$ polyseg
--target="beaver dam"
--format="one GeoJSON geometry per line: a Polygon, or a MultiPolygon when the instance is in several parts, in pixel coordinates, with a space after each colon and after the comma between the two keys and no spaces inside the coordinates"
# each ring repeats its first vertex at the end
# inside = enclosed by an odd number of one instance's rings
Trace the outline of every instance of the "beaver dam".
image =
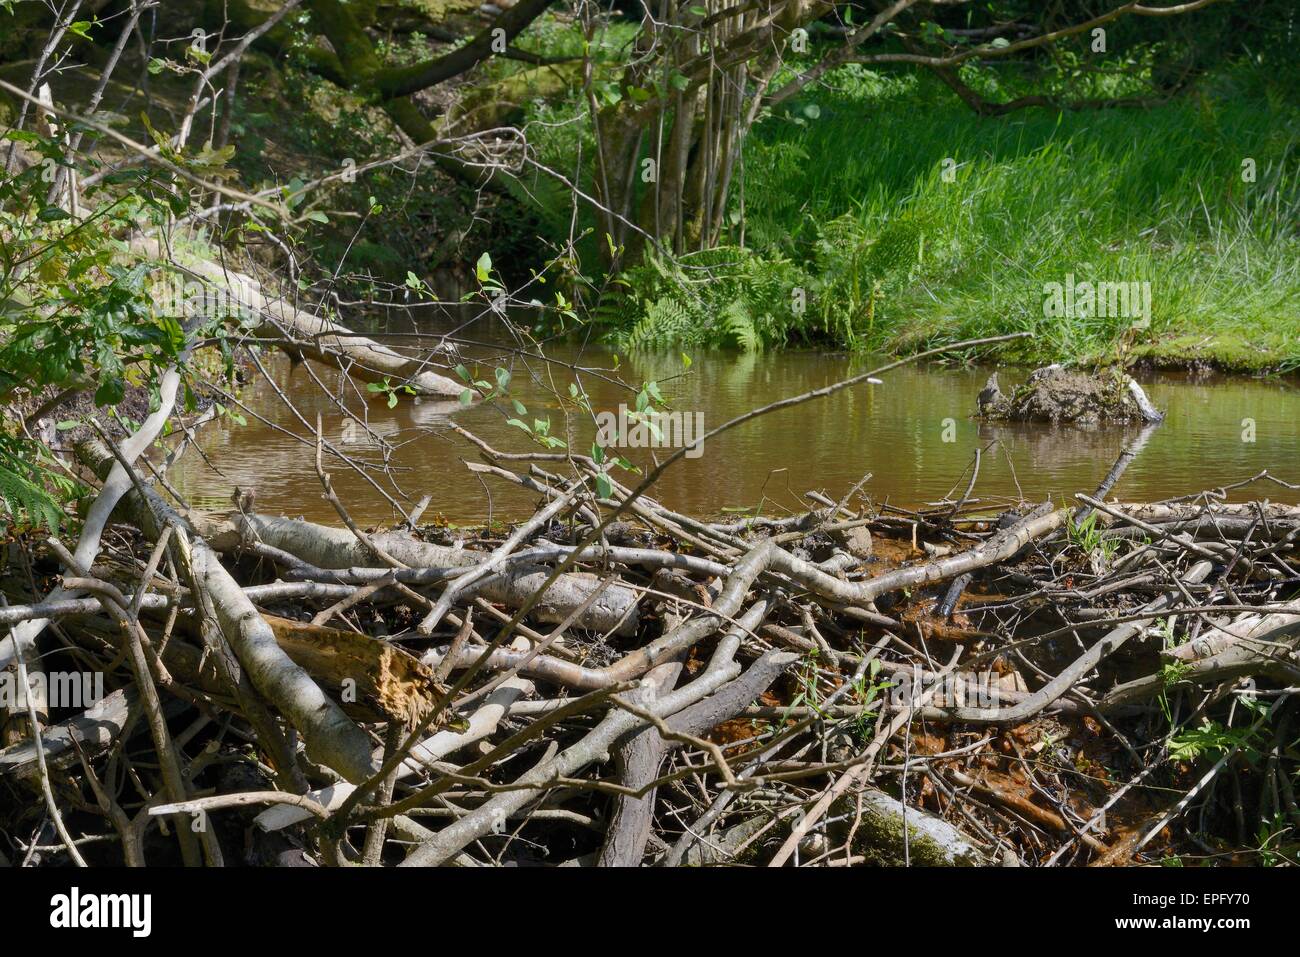
{"type": "MultiPolygon", "coordinates": [[[[84,427],[70,431],[67,448],[100,489],[76,551],[55,539],[11,547],[0,619],[13,630],[0,652],[32,694],[7,702],[0,827],[25,863],[134,863],[684,865],[1117,865],[1159,861],[1261,862],[1294,856],[1296,752],[1293,691],[1300,676],[1300,574],[1295,565],[1300,508],[1266,501],[1297,488],[1269,475],[1168,500],[1133,504],[1110,494],[1146,441],[1128,441],[1101,482],[1067,498],[991,506],[970,496],[979,467],[950,476],[954,494],[916,509],[875,500],[857,483],[800,490],[805,506],[776,516],[693,517],[659,502],[652,487],[686,452],[683,448],[641,471],[613,470],[611,457],[537,448],[507,452],[456,424],[456,466],[491,493],[510,488],[532,503],[524,521],[465,529],[421,519],[439,503],[423,500],[399,523],[359,523],[333,484],[340,461],[317,423],[311,481],[334,517],[322,522],[268,512],[246,487],[218,514],[178,505],[165,471],[197,432],[176,441],[166,461],[143,471],[131,463],[160,427],[155,417],[121,440],[84,427]],[[106,677],[96,701],[69,702],[62,676],[92,672],[106,677]]],[[[752,411],[745,419],[891,378],[883,368],[752,411]]]]}

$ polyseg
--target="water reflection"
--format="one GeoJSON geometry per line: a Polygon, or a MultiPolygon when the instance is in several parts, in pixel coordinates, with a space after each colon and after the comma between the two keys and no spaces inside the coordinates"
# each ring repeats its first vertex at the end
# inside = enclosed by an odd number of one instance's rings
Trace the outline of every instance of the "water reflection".
{"type": "MultiPolygon", "coordinates": [[[[974,495],[989,503],[1017,496],[1062,498],[1097,487],[1123,446],[1139,436],[1138,428],[1084,431],[1035,425],[992,425],[969,418],[988,370],[929,366],[895,369],[880,386],[865,385],[762,418],[706,443],[702,457],[676,463],[657,487],[656,497],[674,509],[701,515],[762,504],[767,513],[801,507],[799,495],[811,488],[839,496],[869,472],[864,490],[873,500],[911,506],[964,492],[977,448],[983,451],[974,495]]],[[[393,475],[371,474],[394,497],[411,503],[429,493],[430,511],[457,522],[483,521],[489,510],[489,490],[460,463],[478,454],[447,427],[453,420],[505,452],[537,448],[508,419],[551,419],[551,431],[586,452],[596,432],[590,417],[565,416],[548,388],[567,392],[572,373],[558,366],[514,360],[511,391],[528,409],[519,416],[508,402],[464,407],[455,402],[402,400],[396,407],[314,367],[333,395],[367,423],[359,429],[316,386],[305,369],[268,356],[267,365],[310,423],[320,412],[328,437],[373,465],[388,460],[393,475]],[[375,448],[367,428],[391,447],[375,448]]],[[[1294,381],[1155,376],[1140,377],[1151,398],[1168,414],[1112,494],[1128,499],[1162,498],[1236,481],[1267,468],[1286,480],[1300,479],[1300,395],[1294,381]]],[[[249,415],[246,427],[226,422],[207,428],[201,445],[218,472],[196,454],[182,459],[173,480],[195,506],[225,509],[234,486],[256,489],[259,508],[333,521],[333,510],[320,494],[309,433],[265,382],[248,387],[242,400],[269,425],[249,415]]],[[[679,354],[623,357],[618,375],[628,383],[657,380],[672,408],[703,414],[706,429],[774,399],[821,387],[868,368],[864,361],[806,351],[763,354],[723,353],[696,355],[687,372],[679,354]]],[[[363,478],[336,462],[330,466],[334,484],[359,521],[391,522],[394,509],[363,478]]],[[[596,411],[635,403],[635,394],[599,376],[585,375],[581,379],[596,411]]],[[[536,496],[496,481],[489,486],[494,517],[513,517],[532,509],[536,496]]],[[[555,345],[547,350],[552,359],[610,369],[617,360],[604,350],[555,345]]],[[[1255,492],[1276,501],[1300,502],[1297,493],[1268,484],[1255,492]]],[[[643,466],[651,461],[651,451],[628,450],[627,457],[643,466]]],[[[1002,377],[1015,384],[1023,375],[1012,369],[1002,377]]],[[[469,362],[489,351],[469,349],[469,362]]]]}

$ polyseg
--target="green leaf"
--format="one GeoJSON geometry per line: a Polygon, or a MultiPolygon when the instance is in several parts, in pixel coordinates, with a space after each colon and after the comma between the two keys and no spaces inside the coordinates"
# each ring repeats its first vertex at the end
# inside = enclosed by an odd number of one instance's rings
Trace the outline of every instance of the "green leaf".
{"type": "Polygon", "coordinates": [[[117,405],[123,401],[125,394],[125,383],[123,379],[115,375],[104,379],[96,390],[94,397],[96,405],[102,406],[117,405]]]}
{"type": "Polygon", "coordinates": [[[531,435],[533,430],[524,422],[518,419],[513,418],[507,420],[507,425],[511,425],[521,429],[522,430],[531,435]]]}
{"type": "Polygon", "coordinates": [[[599,464],[603,464],[605,460],[605,452],[604,448],[593,442],[591,453],[592,460],[599,464]]]}
{"type": "Polygon", "coordinates": [[[522,416],[527,414],[527,408],[517,399],[512,399],[514,409],[518,415],[522,416]]]}
{"type": "Polygon", "coordinates": [[[323,224],[328,224],[329,220],[325,213],[318,211],[312,211],[306,215],[306,218],[311,221],[323,224]]]}
{"type": "Polygon", "coordinates": [[[999,37],[990,42],[990,46],[995,49],[1003,49],[1009,47],[1011,42],[1004,37],[999,37]]]}
{"type": "Polygon", "coordinates": [[[43,222],[52,222],[64,220],[71,218],[70,214],[66,211],[60,208],[52,206],[48,206],[41,209],[37,214],[37,219],[43,222]]]}
{"type": "Polygon", "coordinates": [[[293,209],[300,205],[305,197],[303,190],[307,184],[301,177],[295,176],[283,189],[288,207],[293,209]]]}
{"type": "Polygon", "coordinates": [[[485,251],[479,258],[476,265],[476,275],[481,284],[488,281],[490,277],[492,266],[492,261],[489,253],[485,251]]]}
{"type": "Polygon", "coordinates": [[[597,493],[600,498],[612,498],[613,488],[611,481],[604,472],[596,474],[596,481],[597,493]]]}
{"type": "Polygon", "coordinates": [[[459,400],[461,404],[467,406],[472,402],[473,394],[471,390],[466,389],[460,393],[459,400]]]}

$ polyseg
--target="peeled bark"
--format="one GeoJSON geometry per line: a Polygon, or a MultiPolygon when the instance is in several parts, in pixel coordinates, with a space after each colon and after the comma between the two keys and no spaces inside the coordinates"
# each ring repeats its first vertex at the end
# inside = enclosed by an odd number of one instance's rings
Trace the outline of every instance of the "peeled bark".
{"type": "Polygon", "coordinates": [[[355,709],[363,720],[374,720],[378,717],[410,727],[416,726],[434,706],[438,693],[433,673],[408,652],[393,644],[365,635],[264,615],[280,647],[315,679],[340,698],[346,711],[355,709]]]}
{"type": "MultiPolygon", "coordinates": [[[[399,780],[411,777],[422,769],[424,762],[432,763],[440,761],[462,749],[485,739],[496,731],[501,721],[519,700],[533,691],[532,683],[518,677],[509,679],[489,695],[481,707],[471,715],[463,731],[441,730],[414,747],[409,758],[395,771],[399,780]]],[[[256,820],[257,825],[267,831],[277,830],[311,819],[311,813],[293,805],[276,805],[260,813],[256,820]]],[[[352,785],[341,783],[315,790],[307,795],[329,811],[338,810],[355,789],[352,785]]],[[[376,760],[382,760],[382,752],[376,752],[376,760]]],[[[421,841],[433,837],[430,831],[421,841]]]]}
{"type": "MultiPolygon", "coordinates": [[[[256,332],[259,336],[284,339],[280,346],[295,356],[335,366],[341,365],[350,375],[365,382],[388,383],[394,387],[407,386],[420,395],[457,397],[465,390],[463,385],[428,368],[425,362],[405,356],[322,316],[302,311],[284,299],[267,297],[256,280],[214,262],[199,260],[185,264],[185,268],[228,295],[231,306],[248,311],[263,319],[256,332]]],[[[164,259],[164,253],[155,239],[139,238],[133,243],[144,255],[164,259]]]]}
{"type": "MultiPolygon", "coordinates": [[[[373,565],[375,558],[350,530],[298,520],[257,514],[235,515],[233,521],[241,533],[285,552],[317,568],[338,570],[373,565]]],[[[422,542],[406,534],[390,532],[368,536],[370,541],[402,564],[415,568],[463,568],[487,560],[488,553],[470,549],[452,548],[422,542]]],[[[619,584],[608,584],[576,621],[578,627],[626,636],[635,635],[638,625],[638,592],[619,584]]],[[[531,565],[510,566],[474,585],[465,595],[475,594],[510,607],[520,607],[539,589],[550,572],[545,566],[531,565]]],[[[554,582],[530,612],[537,620],[554,624],[566,620],[600,584],[599,577],[586,573],[564,573],[554,582]]]]}

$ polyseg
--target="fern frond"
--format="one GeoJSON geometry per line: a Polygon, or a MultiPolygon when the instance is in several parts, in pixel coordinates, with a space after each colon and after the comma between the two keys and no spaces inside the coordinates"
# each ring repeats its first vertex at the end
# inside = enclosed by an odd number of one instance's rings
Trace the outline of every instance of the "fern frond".
{"type": "Polygon", "coordinates": [[[5,516],[12,524],[27,524],[46,527],[51,531],[59,531],[63,522],[63,511],[58,502],[43,488],[27,477],[14,470],[6,463],[0,461],[0,516],[5,516]]]}
{"type": "Polygon", "coordinates": [[[746,351],[755,351],[761,348],[762,341],[746,303],[741,299],[735,299],[722,311],[722,324],[727,338],[746,351]]]}
{"type": "Polygon", "coordinates": [[[643,316],[632,329],[628,336],[628,342],[631,347],[660,347],[679,344],[693,344],[694,317],[691,310],[673,296],[665,296],[648,303],[643,316]]]}

